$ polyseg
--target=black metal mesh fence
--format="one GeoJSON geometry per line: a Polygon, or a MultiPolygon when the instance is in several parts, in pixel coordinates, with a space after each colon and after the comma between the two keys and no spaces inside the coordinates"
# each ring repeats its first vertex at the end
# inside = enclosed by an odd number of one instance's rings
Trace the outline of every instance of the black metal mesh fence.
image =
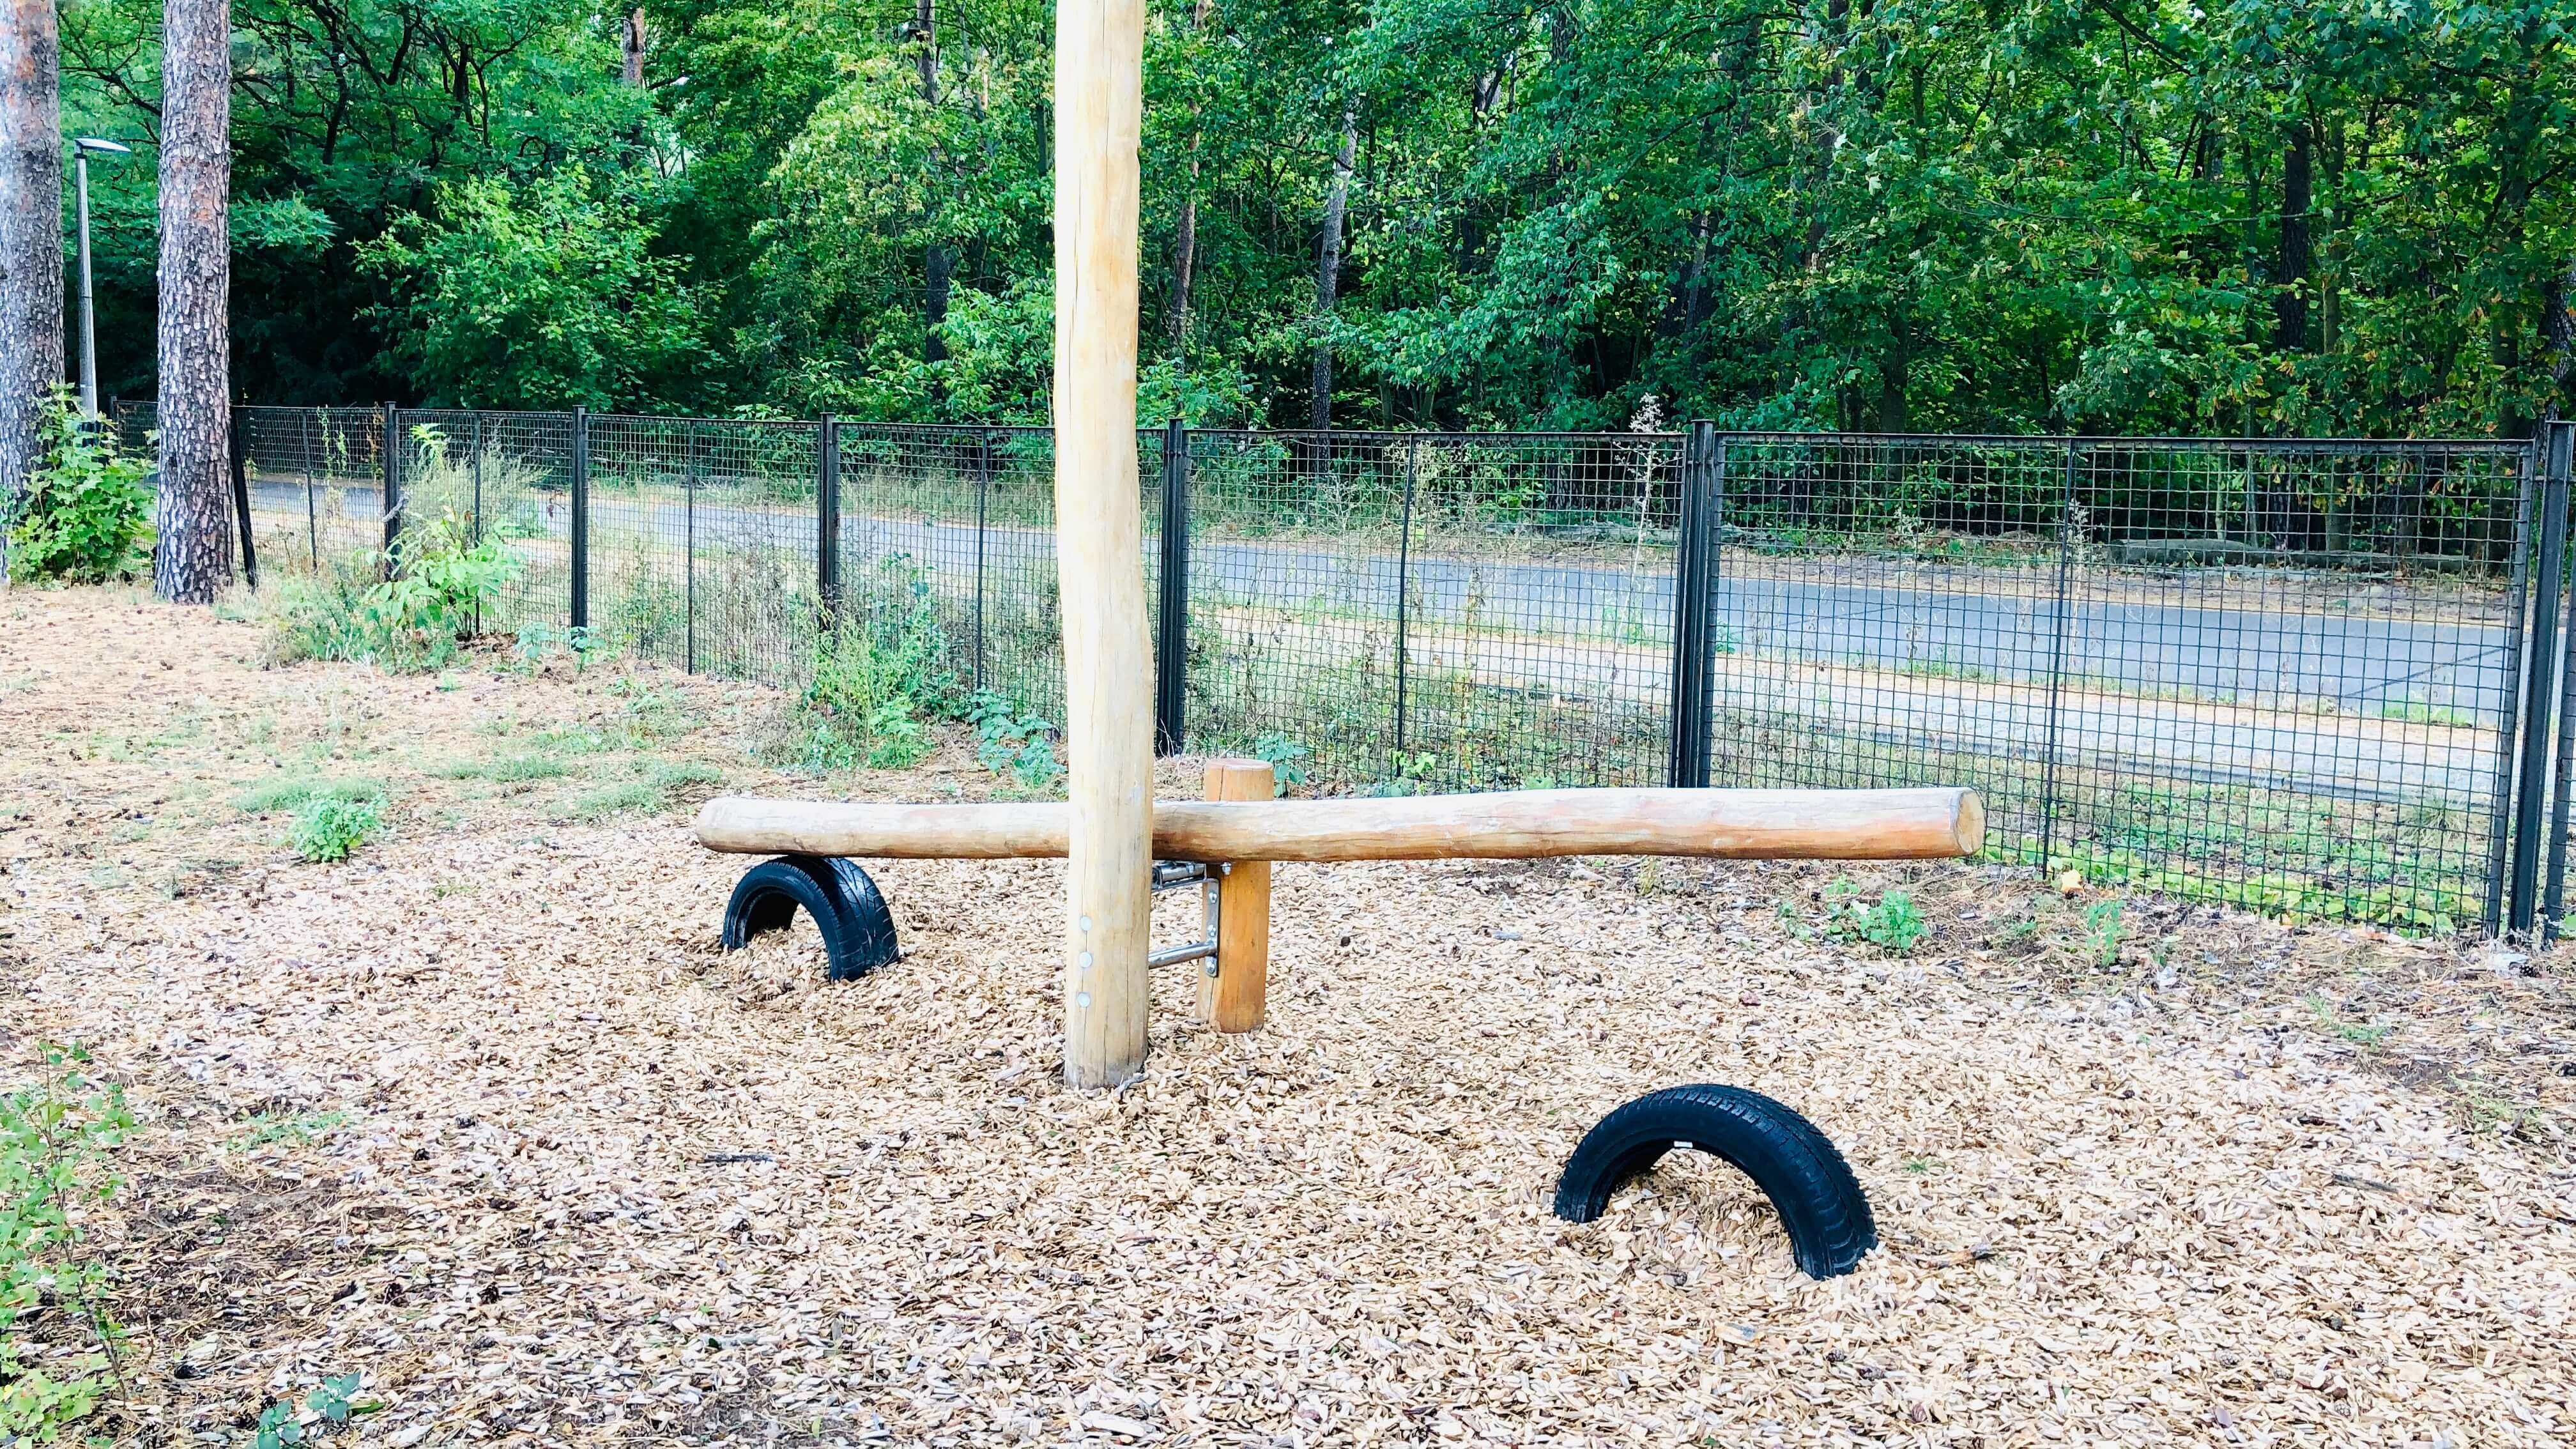
{"type": "MultiPolygon", "coordinates": [[[[2515,836],[2535,492],[2531,449],[2519,443],[2062,439],[1716,433],[1680,435],[1190,432],[1177,470],[1159,428],[1138,435],[1147,591],[1157,596],[1167,497],[1186,501],[1184,588],[1161,623],[1160,658],[1180,666],[1179,742],[1190,751],[1263,753],[1326,793],[1660,783],[1689,777],[1702,738],[1709,784],[1753,786],[1967,784],[1984,796],[1992,856],[2281,913],[2435,928],[2499,923],[2515,836]],[[1681,597],[1685,540],[1700,539],[1699,597],[1681,597]],[[1696,672],[1676,646],[1706,636],[1696,672]]],[[[543,639],[586,622],[588,644],[692,671],[803,689],[823,658],[905,670],[904,687],[953,710],[984,689],[1050,721],[1064,718],[1051,433],[1046,428],[831,424],[796,422],[400,410],[254,407],[238,414],[256,545],[267,572],[381,566],[389,481],[400,527],[502,539],[521,565],[485,627],[543,639]]],[[[149,438],[150,404],[121,404],[113,421],[131,447],[149,438]]]]}
{"type": "Polygon", "coordinates": [[[1714,782],[1752,784],[1972,783],[1988,804],[1990,853],[2166,891],[2294,914],[2433,927],[2493,922],[2508,827],[2521,623],[2524,449],[2517,445],[1736,436],[1723,439],[1724,521],[1719,567],[1714,782]]]}

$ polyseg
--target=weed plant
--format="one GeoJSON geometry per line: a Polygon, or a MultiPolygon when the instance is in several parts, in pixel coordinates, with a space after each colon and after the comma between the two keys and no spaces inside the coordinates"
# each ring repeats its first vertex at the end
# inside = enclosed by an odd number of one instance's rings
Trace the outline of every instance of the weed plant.
{"type": "Polygon", "coordinates": [[[38,426],[39,459],[14,502],[0,512],[0,528],[8,535],[8,574],[18,582],[98,583],[134,577],[149,570],[154,529],[152,524],[153,494],[144,481],[148,466],[142,458],[122,452],[113,433],[87,425],[58,384],[42,402],[38,426]]]}
{"type": "Polygon", "coordinates": [[[311,863],[334,863],[346,860],[382,827],[381,815],[373,800],[323,797],[309,801],[298,814],[289,842],[301,858],[311,863]]]}
{"type": "Polygon", "coordinates": [[[107,1269],[81,1252],[84,1234],[74,1215],[78,1203],[108,1200],[122,1186],[108,1159],[135,1124],[118,1087],[91,1079],[87,1052],[78,1047],[42,1047],[44,1073],[0,1096],[0,1443],[40,1444],[62,1439],[91,1414],[119,1372],[117,1327],[107,1313],[107,1269]],[[81,1340],[79,1351],[33,1363],[26,1352],[38,1344],[58,1344],[68,1335],[81,1340]]]}

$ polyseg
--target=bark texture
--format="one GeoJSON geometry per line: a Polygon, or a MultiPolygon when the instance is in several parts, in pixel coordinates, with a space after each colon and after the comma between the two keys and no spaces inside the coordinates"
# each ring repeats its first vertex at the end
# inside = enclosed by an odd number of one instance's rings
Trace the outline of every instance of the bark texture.
{"type": "Polygon", "coordinates": [[[2284,157],[2276,306],[2275,348],[2283,354],[2306,351],[2308,336],[2308,307],[2306,290],[2313,265],[2310,212],[2313,195],[2313,149],[2310,129],[2303,123],[2292,127],[2284,157]]]}
{"type": "Polygon", "coordinates": [[[1340,141],[1326,203],[1317,272],[1316,301],[1317,338],[1313,363],[1310,426],[1318,431],[1330,428],[1334,364],[1328,332],[1335,313],[1349,191],[1356,151],[1356,109],[1345,106],[1340,141]]]}
{"type": "Polygon", "coordinates": [[[156,593],[175,602],[206,603],[232,578],[233,519],[228,474],[229,427],[228,230],[229,0],[164,0],[164,108],[159,170],[158,422],[160,471],[154,573],[156,593]]]}
{"type": "MultiPolygon", "coordinates": [[[[934,366],[948,359],[944,338],[944,325],[949,308],[954,262],[951,250],[935,240],[925,248],[924,325],[924,361],[934,366]]],[[[922,97],[926,105],[934,108],[940,103],[936,0],[917,0],[912,30],[921,47],[915,59],[922,97]]],[[[930,154],[933,178],[944,178],[944,152],[934,145],[930,154]]],[[[945,398],[944,382],[933,380],[934,395],[945,398]]],[[[935,199],[930,214],[934,227],[940,213],[935,199]]]]}
{"type": "Polygon", "coordinates": [[[36,460],[41,400],[64,376],[62,170],[59,112],[59,57],[54,0],[6,0],[5,24],[0,24],[0,254],[0,514],[4,512],[36,460]]]}
{"type": "Polygon", "coordinates": [[[641,87],[644,83],[644,62],[649,40],[649,27],[644,9],[639,6],[631,11],[624,26],[623,45],[623,83],[630,87],[641,87]]]}
{"type": "MultiPolygon", "coordinates": [[[[1185,359],[1197,241],[1197,191],[1201,175],[1203,134],[1199,127],[1200,109],[1193,106],[1188,178],[1175,225],[1172,256],[1172,285],[1164,320],[1172,358],[1185,359]]],[[[1212,12],[1212,0],[1196,0],[1188,22],[1193,30],[1203,30],[1212,12]]]]}

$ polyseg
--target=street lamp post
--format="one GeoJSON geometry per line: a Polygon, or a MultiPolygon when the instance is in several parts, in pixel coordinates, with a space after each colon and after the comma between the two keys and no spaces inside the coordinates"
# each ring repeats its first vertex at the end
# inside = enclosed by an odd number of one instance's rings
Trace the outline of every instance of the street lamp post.
{"type": "Polygon", "coordinates": [[[98,414],[87,157],[93,151],[105,154],[129,154],[130,148],[114,141],[95,137],[82,137],[75,140],[78,207],[81,343],[79,393],[80,408],[84,418],[95,419],[98,414]]]}

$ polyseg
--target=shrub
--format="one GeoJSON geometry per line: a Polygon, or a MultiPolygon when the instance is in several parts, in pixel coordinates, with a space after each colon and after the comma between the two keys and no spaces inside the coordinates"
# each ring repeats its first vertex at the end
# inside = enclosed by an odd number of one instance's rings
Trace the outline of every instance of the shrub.
{"type": "Polygon", "coordinates": [[[87,427],[59,386],[42,404],[39,461],[4,518],[10,544],[8,564],[12,577],[21,582],[56,581],[96,584],[148,571],[151,557],[153,491],[143,482],[147,471],[144,460],[121,453],[107,430],[87,427]]]}
{"type": "Polygon", "coordinates": [[[52,1442],[91,1413],[115,1370],[116,1327],[105,1313],[106,1268],[76,1253],[84,1234],[70,1216],[76,1200],[109,1198],[121,1184],[104,1161],[134,1124],[118,1089],[88,1079],[88,1056],[80,1047],[42,1049],[46,1070],[39,1079],[0,1095],[0,1442],[52,1442]],[[19,1356],[37,1337],[36,1325],[62,1321],[42,1317],[48,1308],[69,1309],[91,1342],[88,1351],[35,1368],[19,1356]]]}
{"type": "Polygon", "coordinates": [[[299,813],[290,842],[300,856],[311,863],[343,862],[381,828],[383,819],[372,800],[327,797],[310,800],[299,813]]]}
{"type": "Polygon", "coordinates": [[[887,558],[844,607],[844,617],[815,640],[810,682],[799,698],[780,745],[769,753],[813,769],[846,769],[862,764],[878,768],[906,768],[926,757],[932,748],[926,721],[952,714],[958,683],[945,663],[949,643],[929,584],[909,558],[899,555],[887,558]]]}
{"type": "Polygon", "coordinates": [[[454,659],[458,642],[478,633],[483,612],[521,572],[520,560],[497,536],[476,537],[471,520],[444,509],[440,514],[405,531],[393,547],[391,578],[379,578],[385,556],[371,554],[358,566],[341,565],[312,580],[289,580],[279,589],[275,618],[277,654],[285,659],[309,658],[359,661],[398,671],[435,669],[454,659]]]}

